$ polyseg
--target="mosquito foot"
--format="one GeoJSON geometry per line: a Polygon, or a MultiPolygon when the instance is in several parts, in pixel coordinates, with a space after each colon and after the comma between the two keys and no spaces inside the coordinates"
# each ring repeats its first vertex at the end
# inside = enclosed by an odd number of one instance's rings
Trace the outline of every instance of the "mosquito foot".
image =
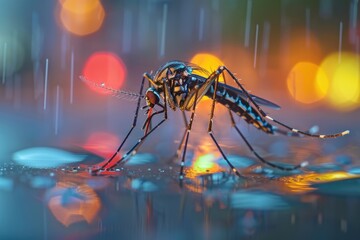
{"type": "Polygon", "coordinates": [[[93,176],[98,175],[99,172],[103,170],[104,170],[104,169],[98,166],[92,166],[88,168],[88,172],[93,176]]]}

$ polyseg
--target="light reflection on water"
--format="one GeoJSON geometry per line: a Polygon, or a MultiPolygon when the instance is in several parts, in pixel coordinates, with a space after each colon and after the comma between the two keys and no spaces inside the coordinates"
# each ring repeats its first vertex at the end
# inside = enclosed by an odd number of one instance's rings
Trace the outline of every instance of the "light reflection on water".
{"type": "MultiPolygon", "coordinates": [[[[356,10],[358,1],[290,1],[200,1],[136,1],[103,1],[107,18],[101,30],[96,34],[82,38],[72,35],[55,24],[53,14],[59,14],[54,8],[58,1],[9,1],[2,1],[0,19],[0,82],[0,239],[241,239],[245,237],[253,239],[271,238],[276,239],[357,239],[359,234],[359,157],[358,111],[345,113],[343,108],[332,108],[327,99],[315,105],[298,104],[296,94],[290,99],[284,81],[291,68],[304,60],[318,64],[329,54],[335,53],[335,62],[347,60],[344,50],[359,54],[359,38],[356,34],[356,10]],[[171,139],[177,140],[183,128],[182,118],[170,113],[167,124],[144,145],[140,152],[151,152],[136,155],[124,166],[97,177],[89,176],[86,167],[112,154],[130,127],[136,104],[99,95],[87,89],[83,82],[74,80],[80,75],[89,56],[100,50],[109,51],[124,60],[128,73],[123,90],[138,91],[143,72],[156,68],[171,59],[190,60],[190,56],[203,51],[217,56],[233,71],[238,72],[245,87],[253,92],[282,105],[282,110],[273,115],[302,128],[319,124],[321,133],[350,128],[351,134],[343,138],[319,143],[305,139],[288,140],[268,137],[250,130],[251,126],[241,124],[241,119],[235,119],[258,152],[272,162],[294,165],[305,160],[311,162],[307,168],[292,172],[279,171],[259,164],[231,129],[225,108],[217,107],[214,120],[215,131],[230,160],[247,177],[241,180],[228,172],[228,167],[213,148],[201,148],[206,134],[197,132],[208,124],[208,106],[204,103],[198,110],[190,140],[200,139],[198,146],[192,142],[185,160],[186,176],[183,187],[179,187],[178,179],[179,161],[174,162],[167,159],[175,150],[171,139]],[[97,156],[86,153],[88,158],[75,154],[80,149],[63,151],[70,148],[84,148],[97,156]],[[16,165],[10,160],[15,152],[16,165]]],[[[330,97],[340,103],[345,99],[337,94],[345,92],[336,87],[330,97]]],[[[339,88],[344,86],[358,92],[351,84],[342,84],[339,88]]],[[[350,107],[359,109],[358,98],[350,107]]],[[[108,71],[98,71],[105,79],[108,71]]]]}
{"type": "Polygon", "coordinates": [[[13,161],[20,165],[28,167],[37,168],[54,168],[59,166],[83,161],[86,156],[84,155],[79,155],[63,150],[55,148],[43,147],[34,147],[32,148],[25,149],[15,152],[13,155],[13,161]]]}
{"type": "Polygon", "coordinates": [[[294,174],[289,176],[280,175],[276,178],[269,178],[265,172],[255,173],[248,171],[246,179],[239,179],[225,169],[216,173],[202,174],[193,178],[186,178],[182,189],[177,181],[178,165],[161,166],[156,162],[141,161],[137,164],[124,167],[113,176],[90,176],[84,168],[63,167],[58,169],[36,169],[10,164],[1,167],[0,210],[8,213],[23,210],[23,215],[13,215],[5,221],[0,218],[1,236],[16,236],[21,239],[29,234],[39,237],[50,238],[56,235],[61,238],[70,237],[91,239],[121,237],[133,239],[165,239],[177,234],[172,239],[198,238],[203,239],[232,238],[250,236],[261,236],[265,233],[280,237],[286,234],[293,234],[296,229],[317,227],[325,228],[317,234],[324,234],[328,231],[339,237],[353,236],[357,231],[353,224],[360,220],[358,216],[351,213],[344,204],[352,201],[352,207],[359,208],[359,204],[353,196],[358,196],[359,191],[355,191],[359,186],[358,176],[344,171],[294,174]],[[16,222],[30,226],[25,232],[16,232],[13,227],[5,227],[16,222]],[[307,219],[310,215],[314,222],[314,226],[309,226],[307,219]],[[27,212],[28,207],[33,210],[27,212]],[[37,216],[34,220],[31,216],[37,216]]]}
{"type": "Polygon", "coordinates": [[[290,192],[299,193],[303,193],[317,190],[317,189],[316,185],[326,183],[333,182],[341,180],[356,178],[360,178],[357,175],[342,171],[336,171],[338,172],[316,173],[311,173],[290,177],[280,179],[280,181],[283,181],[285,186],[289,189],[290,192]]]}
{"type": "Polygon", "coordinates": [[[66,227],[70,225],[78,222],[85,221],[89,223],[92,223],[97,215],[101,207],[101,203],[99,198],[95,191],[87,185],[83,184],[79,185],[72,184],[68,182],[58,182],[55,187],[48,190],[45,194],[45,200],[47,203],[49,209],[55,218],[66,227]]]}

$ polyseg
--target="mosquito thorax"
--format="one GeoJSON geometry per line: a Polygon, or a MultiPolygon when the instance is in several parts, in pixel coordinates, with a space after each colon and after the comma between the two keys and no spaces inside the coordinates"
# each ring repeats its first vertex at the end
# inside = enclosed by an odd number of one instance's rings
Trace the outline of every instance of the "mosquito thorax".
{"type": "Polygon", "coordinates": [[[160,99],[160,97],[157,91],[153,88],[149,88],[146,92],[145,96],[146,102],[147,105],[152,108],[158,103],[159,103],[160,99]]]}

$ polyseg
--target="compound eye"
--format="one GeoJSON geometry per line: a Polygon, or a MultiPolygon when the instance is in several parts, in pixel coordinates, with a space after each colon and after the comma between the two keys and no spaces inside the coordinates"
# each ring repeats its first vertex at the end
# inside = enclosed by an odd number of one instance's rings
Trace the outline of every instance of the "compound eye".
{"type": "Polygon", "coordinates": [[[146,92],[146,101],[148,106],[153,107],[158,103],[159,103],[160,99],[158,94],[156,93],[151,89],[146,92]]]}
{"type": "Polygon", "coordinates": [[[186,70],[188,73],[188,74],[192,74],[192,70],[193,71],[191,67],[187,67],[186,70]]]}

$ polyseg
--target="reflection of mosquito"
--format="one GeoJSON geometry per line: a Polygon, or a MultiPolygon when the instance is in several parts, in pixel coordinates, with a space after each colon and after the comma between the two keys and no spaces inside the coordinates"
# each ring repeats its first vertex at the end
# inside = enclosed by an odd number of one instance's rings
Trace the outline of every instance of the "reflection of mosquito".
{"type": "Polygon", "coordinates": [[[208,133],[215,144],[218,150],[231,169],[236,175],[242,176],[228,159],[215,137],[212,128],[215,107],[216,103],[220,103],[229,109],[230,122],[237,132],[254,155],[262,162],[275,168],[290,171],[307,165],[307,161],[292,167],[280,166],[270,162],[261,157],[254,149],[236,125],[234,120],[233,113],[237,114],[247,122],[262,131],[269,134],[279,134],[291,136],[305,136],[320,138],[334,138],[348,134],[348,130],[343,132],[329,135],[318,135],[303,131],[298,130],[276,120],[268,115],[261,109],[259,105],[279,109],[279,106],[269,101],[250,94],[242,85],[232,72],[224,66],[220,66],[217,70],[211,73],[200,67],[192,64],[180,61],[171,61],[163,65],[153,74],[144,73],[139,94],[132,93],[116,90],[91,82],[84,77],[80,77],[83,80],[106,90],[119,97],[125,95],[137,99],[137,105],[132,125],[126,136],[112,157],[98,165],[94,166],[90,170],[93,175],[110,169],[121,163],[125,163],[131,155],[135,154],[145,139],[167,119],[168,107],[173,110],[180,109],[183,115],[186,128],[178,149],[182,154],[180,173],[180,181],[184,176],[184,163],[189,137],[191,131],[196,109],[196,106],[204,95],[212,99],[212,103],[208,127],[208,133]],[[115,161],[115,158],[121,149],[136,125],[140,106],[141,98],[145,98],[146,104],[142,109],[146,109],[147,117],[142,128],[144,130],[144,134],[130,150],[119,159],[115,161]],[[225,78],[225,71],[233,79],[237,86],[237,88],[227,85],[225,78]],[[153,127],[150,126],[154,115],[163,114],[163,119],[153,127]],[[143,96],[143,90],[145,79],[149,82],[150,87],[146,91],[145,96],[143,96]],[[279,125],[285,129],[280,129],[270,124],[269,120],[279,125]],[[188,122],[185,111],[191,111],[190,121],[188,122]],[[223,76],[224,83],[219,82],[219,76],[223,76]],[[154,110],[154,106],[158,106],[161,110],[154,110]],[[197,74],[206,75],[206,78],[197,74]]]}

